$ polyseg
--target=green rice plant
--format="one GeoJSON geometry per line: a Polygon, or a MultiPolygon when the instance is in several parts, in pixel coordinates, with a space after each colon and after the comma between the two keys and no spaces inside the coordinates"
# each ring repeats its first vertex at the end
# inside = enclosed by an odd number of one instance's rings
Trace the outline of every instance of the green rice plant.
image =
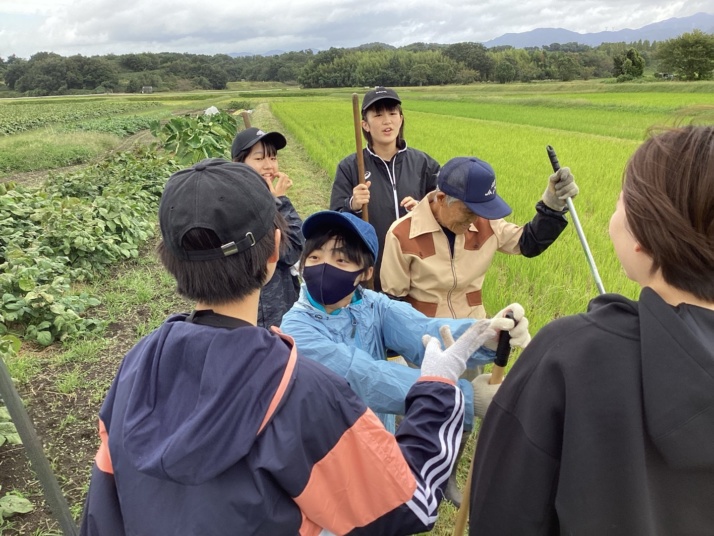
{"type": "MultiPolygon", "coordinates": [[[[609,218],[614,209],[625,164],[644,136],[649,122],[668,122],[672,116],[659,112],[614,113],[608,108],[587,107],[583,110],[576,108],[548,107],[545,101],[534,107],[517,106],[510,112],[506,104],[498,104],[496,113],[490,114],[488,120],[474,118],[471,102],[405,101],[405,136],[409,145],[425,151],[442,163],[456,156],[475,155],[491,163],[497,172],[499,193],[514,209],[509,221],[523,225],[535,215],[534,205],[540,198],[552,171],[545,149],[548,144],[554,146],[563,165],[571,168],[582,191],[575,204],[606,289],[635,297],[638,288],[624,276],[611,246],[607,231],[609,218]],[[551,121],[549,116],[561,112],[568,116],[567,124],[551,121]],[[429,112],[416,111],[428,106],[429,112]]],[[[583,311],[597,292],[574,228],[571,224],[554,245],[535,260],[498,254],[484,284],[484,300],[487,310],[493,312],[513,301],[521,302],[528,312],[534,332],[554,318],[583,311]]],[[[354,135],[350,100],[305,100],[274,102],[272,108],[285,127],[305,148],[311,157],[332,177],[340,159],[354,151],[354,135]]]]}

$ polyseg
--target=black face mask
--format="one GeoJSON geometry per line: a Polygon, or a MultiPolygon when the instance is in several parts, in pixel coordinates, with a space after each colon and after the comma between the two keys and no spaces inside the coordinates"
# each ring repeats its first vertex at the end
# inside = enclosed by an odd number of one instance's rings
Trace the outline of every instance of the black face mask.
{"type": "Polygon", "coordinates": [[[348,271],[337,268],[327,263],[323,263],[318,265],[304,267],[303,272],[303,277],[310,295],[314,300],[322,305],[331,305],[339,302],[355,290],[355,280],[362,270],[352,271],[348,271]]]}

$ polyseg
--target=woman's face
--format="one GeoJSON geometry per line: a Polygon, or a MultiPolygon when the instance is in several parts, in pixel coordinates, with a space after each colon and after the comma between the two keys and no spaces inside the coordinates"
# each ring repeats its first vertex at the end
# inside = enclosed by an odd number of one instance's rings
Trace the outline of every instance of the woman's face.
{"type": "Polygon", "coordinates": [[[258,142],[252,147],[250,152],[243,162],[248,165],[264,178],[270,184],[279,171],[277,156],[267,156],[263,142],[258,142]]]}
{"type": "Polygon", "coordinates": [[[362,126],[366,132],[371,133],[373,144],[384,145],[389,145],[396,142],[403,122],[403,118],[398,108],[395,107],[390,110],[375,111],[374,109],[366,111],[365,120],[362,121],[362,126]]]}

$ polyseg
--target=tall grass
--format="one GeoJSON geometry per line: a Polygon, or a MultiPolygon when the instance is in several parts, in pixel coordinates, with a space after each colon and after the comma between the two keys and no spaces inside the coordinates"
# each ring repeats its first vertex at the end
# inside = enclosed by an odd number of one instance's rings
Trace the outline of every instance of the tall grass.
{"type": "Polygon", "coordinates": [[[35,171],[84,163],[114,147],[120,143],[121,139],[113,134],[90,132],[81,132],[69,133],[47,128],[0,138],[0,177],[10,173],[35,171]]]}

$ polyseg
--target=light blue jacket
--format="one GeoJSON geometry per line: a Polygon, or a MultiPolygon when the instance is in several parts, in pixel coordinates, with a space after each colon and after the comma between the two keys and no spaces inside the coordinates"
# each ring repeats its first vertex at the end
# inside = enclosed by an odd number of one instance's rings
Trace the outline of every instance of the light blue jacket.
{"type": "MultiPolygon", "coordinates": [[[[306,357],[318,361],[346,379],[351,387],[380,418],[388,430],[395,431],[394,414],[404,415],[406,394],[420,376],[420,371],[386,360],[386,348],[391,349],[415,365],[420,365],[424,355],[422,336],[426,334],[439,337],[438,328],[445,324],[450,326],[454,338],[458,338],[475,320],[468,319],[429,318],[414,309],[408,303],[392,300],[385,295],[359,287],[352,302],[347,306],[330,314],[312,300],[303,283],[298,300],[282,319],[281,330],[295,339],[298,352],[306,357]]],[[[458,384],[464,394],[466,403],[464,428],[470,430],[473,424],[473,390],[470,381],[460,380],[458,384]]],[[[468,361],[469,368],[492,362],[496,353],[482,347],[468,361]]]]}

